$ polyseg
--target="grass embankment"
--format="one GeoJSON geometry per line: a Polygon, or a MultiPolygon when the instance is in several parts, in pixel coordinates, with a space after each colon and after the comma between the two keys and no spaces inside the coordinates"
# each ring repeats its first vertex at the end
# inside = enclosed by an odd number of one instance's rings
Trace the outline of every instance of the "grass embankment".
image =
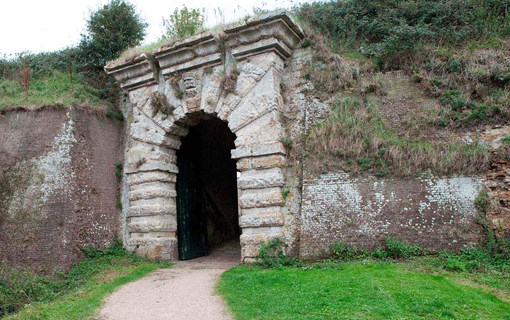
{"type": "Polygon", "coordinates": [[[389,237],[384,248],[371,251],[359,250],[340,241],[331,247],[331,258],[320,263],[306,264],[284,256],[280,240],[271,241],[262,246],[259,259],[259,266],[242,266],[234,268],[224,273],[218,286],[218,291],[226,300],[237,319],[510,319],[510,282],[509,243],[490,237],[484,248],[464,250],[457,254],[432,252],[415,245],[407,244],[389,237]]]}
{"type": "Polygon", "coordinates": [[[39,53],[35,54],[25,53],[10,57],[0,55],[0,111],[20,107],[29,107],[33,109],[45,106],[76,106],[85,107],[103,113],[107,106],[111,114],[118,108],[117,103],[118,89],[108,77],[101,68],[97,69],[90,65],[84,64],[77,58],[77,48],[69,48],[60,51],[39,53]]]}
{"type": "Polygon", "coordinates": [[[106,103],[98,98],[94,89],[83,81],[82,77],[76,74],[72,75],[71,74],[58,71],[54,71],[49,74],[30,80],[28,94],[22,90],[17,80],[13,80],[6,78],[0,78],[0,111],[6,107],[31,106],[64,105],[68,106],[75,105],[85,105],[90,106],[105,105],[106,103]]]}
{"type": "MultiPolygon", "coordinates": [[[[312,58],[305,66],[303,77],[313,83],[312,96],[336,102],[336,110],[325,122],[312,130],[307,148],[311,171],[326,172],[337,167],[353,173],[367,172],[380,176],[406,176],[430,172],[434,174],[476,174],[485,170],[488,163],[488,151],[475,144],[466,147],[462,137],[468,132],[480,132],[485,126],[507,124],[510,112],[510,1],[451,0],[429,1],[365,1],[347,0],[305,4],[296,9],[296,13],[306,26],[306,38],[301,45],[311,48],[312,58]],[[393,101],[385,88],[392,79],[384,73],[397,70],[410,80],[408,84],[418,94],[393,101]],[[346,101],[344,96],[353,96],[358,102],[346,101]],[[322,145],[314,144],[320,140],[322,145]]],[[[397,91],[409,91],[403,87],[397,91]]]]}
{"type": "Polygon", "coordinates": [[[123,249],[121,244],[117,243],[105,251],[88,250],[86,259],[72,268],[69,273],[56,275],[52,277],[38,277],[28,273],[3,270],[0,274],[0,312],[12,312],[4,318],[6,319],[91,319],[96,311],[101,305],[103,299],[117,288],[122,285],[140,278],[154,270],[169,266],[169,264],[145,260],[129,254],[123,249]]]}
{"type": "Polygon", "coordinates": [[[307,149],[309,157],[308,168],[313,172],[319,170],[324,173],[332,169],[340,169],[348,172],[355,173],[366,171],[381,177],[390,175],[411,176],[421,172],[430,172],[437,175],[482,173],[488,169],[489,157],[486,148],[476,142],[470,144],[437,140],[430,140],[423,137],[406,137],[398,134],[384,122],[377,107],[370,103],[360,101],[354,98],[346,98],[335,101],[331,112],[327,118],[322,122],[311,129],[307,138],[307,149]]]}

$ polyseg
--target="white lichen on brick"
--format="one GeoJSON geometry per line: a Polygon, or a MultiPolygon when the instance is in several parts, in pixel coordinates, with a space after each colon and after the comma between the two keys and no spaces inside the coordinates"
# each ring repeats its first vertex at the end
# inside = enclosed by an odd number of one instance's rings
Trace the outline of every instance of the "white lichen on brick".
{"type": "Polygon", "coordinates": [[[66,114],[68,121],[62,125],[62,132],[54,138],[53,143],[52,150],[45,155],[32,160],[32,161],[36,167],[36,171],[42,178],[42,184],[39,186],[42,193],[42,200],[45,204],[55,192],[62,192],[71,191],[69,183],[70,178],[75,177],[71,167],[71,151],[73,144],[77,141],[74,135],[74,122],[68,110],[66,114]]]}

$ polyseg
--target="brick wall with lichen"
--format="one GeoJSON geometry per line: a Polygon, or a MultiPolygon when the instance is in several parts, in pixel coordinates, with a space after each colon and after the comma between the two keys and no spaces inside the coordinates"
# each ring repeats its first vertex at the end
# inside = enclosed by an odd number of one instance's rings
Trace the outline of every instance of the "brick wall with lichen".
{"type": "Polygon", "coordinates": [[[303,187],[302,224],[300,258],[313,259],[325,256],[333,243],[340,241],[362,248],[370,249],[383,247],[387,236],[392,236],[404,241],[421,245],[429,249],[456,250],[479,245],[482,234],[482,227],[475,222],[479,213],[475,207],[474,202],[482,187],[484,181],[478,177],[465,177],[405,179],[383,179],[368,177],[353,178],[344,173],[328,173],[315,178],[305,179],[303,187]]]}
{"type": "Polygon", "coordinates": [[[83,256],[81,249],[88,246],[103,247],[108,246],[119,231],[119,210],[117,206],[118,184],[115,165],[121,160],[122,148],[122,123],[86,111],[69,108],[44,108],[37,111],[11,111],[0,115],[0,210],[0,263],[18,267],[26,267],[40,273],[51,273],[57,270],[64,270],[83,256]]]}

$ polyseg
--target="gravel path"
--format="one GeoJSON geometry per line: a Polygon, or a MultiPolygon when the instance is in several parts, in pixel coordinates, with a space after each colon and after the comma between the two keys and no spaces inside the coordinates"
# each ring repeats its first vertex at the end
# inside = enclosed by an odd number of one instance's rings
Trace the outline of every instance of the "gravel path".
{"type": "Polygon", "coordinates": [[[139,280],[123,286],[107,298],[103,307],[98,314],[99,320],[162,319],[186,320],[201,319],[213,320],[233,319],[220,296],[215,293],[215,286],[221,274],[238,263],[240,258],[239,253],[239,244],[229,243],[211,252],[209,256],[186,261],[180,261],[170,268],[158,270],[139,280]]]}

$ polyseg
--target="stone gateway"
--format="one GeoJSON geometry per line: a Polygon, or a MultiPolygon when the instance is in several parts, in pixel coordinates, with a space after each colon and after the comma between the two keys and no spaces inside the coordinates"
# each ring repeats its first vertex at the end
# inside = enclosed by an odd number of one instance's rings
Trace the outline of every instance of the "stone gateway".
{"type": "MultiPolygon", "coordinates": [[[[178,159],[195,150],[179,152],[182,144],[196,127],[211,123],[218,128],[225,122],[224,133],[207,128],[196,130],[204,132],[199,139],[203,140],[216,135],[231,136],[232,146],[225,148],[236,162],[239,173],[237,180],[239,213],[236,204],[229,207],[236,213],[233,220],[220,215],[218,223],[239,225],[241,229],[241,254],[244,262],[255,259],[261,242],[277,237],[284,239],[289,243],[295,243],[297,234],[295,225],[291,223],[295,218],[286,206],[282,195],[286,181],[283,168],[288,160],[282,140],[286,135],[282,119],[282,112],[285,107],[281,91],[284,63],[304,36],[301,30],[287,15],[272,15],[253,21],[248,21],[229,27],[220,34],[207,33],[188,38],[161,49],[152,56],[144,54],[127,62],[110,64],[105,70],[114,76],[128,93],[130,105],[126,163],[125,167],[127,195],[125,199],[125,243],[129,249],[149,258],[178,259],[178,240],[184,241],[183,233],[193,233],[200,238],[206,234],[195,229],[205,228],[206,221],[191,221],[194,231],[179,230],[180,220],[179,207],[194,206],[193,202],[182,205],[186,201],[205,201],[208,196],[210,205],[218,207],[225,206],[225,198],[214,184],[223,179],[228,180],[230,172],[214,177],[214,171],[222,169],[223,162],[219,160],[216,167],[209,164],[210,175],[197,179],[186,177],[178,180],[178,175],[190,174],[191,169],[178,159]],[[186,187],[175,188],[187,178],[199,184],[208,179],[214,181],[200,188],[207,190],[204,197],[186,187]]],[[[204,147],[208,150],[196,150],[203,159],[203,168],[220,148],[204,147]]],[[[191,214],[197,215],[203,208],[190,208],[191,214]]],[[[189,145],[187,149],[200,148],[200,143],[189,145]]],[[[204,242],[205,239],[194,239],[190,242],[204,242]]],[[[237,189],[226,188],[235,194],[237,189]]],[[[238,230],[230,230],[233,235],[238,230]]]]}

